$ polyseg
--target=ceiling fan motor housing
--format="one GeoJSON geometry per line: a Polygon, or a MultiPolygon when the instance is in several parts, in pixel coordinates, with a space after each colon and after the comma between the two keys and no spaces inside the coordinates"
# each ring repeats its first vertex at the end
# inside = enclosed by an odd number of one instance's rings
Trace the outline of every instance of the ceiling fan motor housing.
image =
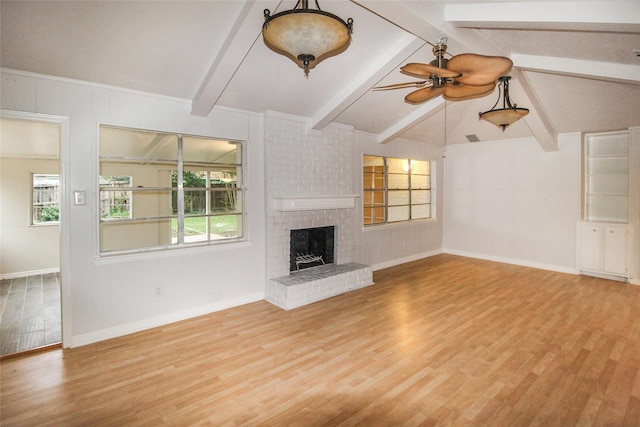
{"type": "MultiPolygon", "coordinates": [[[[447,69],[447,63],[450,61],[444,57],[448,45],[439,43],[432,48],[433,53],[437,58],[430,62],[430,65],[443,69],[447,69]]],[[[447,83],[449,79],[435,75],[430,76],[433,82],[433,87],[437,88],[442,87],[447,83]]]]}
{"type": "Polygon", "coordinates": [[[432,48],[433,53],[437,58],[430,62],[430,65],[435,66],[441,68],[447,68],[448,59],[444,58],[445,52],[446,54],[447,45],[443,44],[437,44],[432,48]]]}

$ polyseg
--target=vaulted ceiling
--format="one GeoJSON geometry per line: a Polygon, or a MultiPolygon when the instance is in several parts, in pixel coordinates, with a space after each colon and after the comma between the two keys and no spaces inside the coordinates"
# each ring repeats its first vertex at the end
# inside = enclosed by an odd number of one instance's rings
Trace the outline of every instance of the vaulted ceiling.
{"type": "Polygon", "coordinates": [[[483,140],[535,136],[544,150],[557,150],[557,133],[608,131],[640,125],[640,0],[528,1],[524,0],[496,1],[490,3],[453,0],[434,1],[320,0],[320,8],[344,18],[354,18],[352,42],[344,52],[317,63],[307,79],[298,64],[266,47],[261,35],[264,8],[273,13],[294,8],[296,1],[4,1],[0,2],[1,27],[0,64],[3,68],[105,84],[191,100],[193,115],[206,116],[214,106],[256,112],[275,111],[309,118],[309,128],[320,129],[332,121],[375,135],[381,144],[398,137],[429,144],[467,143],[471,135],[483,140]],[[503,132],[494,126],[478,119],[478,112],[490,109],[497,99],[497,92],[479,99],[445,103],[441,96],[419,105],[405,103],[404,96],[412,90],[372,91],[372,87],[411,80],[398,69],[407,62],[429,62],[433,59],[432,44],[447,36],[449,54],[471,53],[507,56],[514,62],[510,89],[512,101],[532,112],[503,132]]]}

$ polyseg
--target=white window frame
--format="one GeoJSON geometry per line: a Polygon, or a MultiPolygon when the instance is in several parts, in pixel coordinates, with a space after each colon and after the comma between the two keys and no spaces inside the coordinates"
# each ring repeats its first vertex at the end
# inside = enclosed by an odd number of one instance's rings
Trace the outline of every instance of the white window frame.
{"type": "MultiPolygon", "coordinates": [[[[177,138],[177,158],[169,161],[160,160],[160,162],[167,165],[166,171],[177,170],[178,177],[176,186],[157,188],[145,188],[133,184],[129,187],[122,187],[117,190],[131,192],[131,209],[132,214],[130,218],[102,219],[98,209],[99,230],[107,223],[143,223],[147,221],[177,221],[177,238],[169,239],[172,241],[152,246],[139,246],[132,248],[103,249],[102,232],[99,233],[99,256],[104,257],[144,253],[152,251],[174,250],[180,248],[215,245],[232,242],[241,242],[246,240],[245,220],[246,212],[245,206],[244,169],[244,144],[240,141],[219,138],[123,127],[101,124],[99,129],[106,128],[137,132],[147,132],[177,138]],[[239,159],[234,163],[227,163],[183,161],[183,142],[185,138],[200,140],[216,140],[237,146],[239,151],[239,159]],[[235,169],[237,184],[224,190],[213,190],[208,181],[205,187],[188,188],[184,186],[182,176],[185,169],[191,170],[200,168],[204,169],[226,168],[235,169]],[[139,217],[132,213],[136,194],[143,194],[148,191],[164,192],[168,195],[177,194],[177,205],[171,204],[178,212],[170,215],[139,217]],[[210,228],[210,219],[220,216],[235,216],[237,220],[236,234],[229,237],[217,237],[212,234],[210,228]],[[212,191],[233,191],[236,195],[235,200],[239,200],[228,212],[210,211],[209,201],[212,191]],[[205,191],[208,210],[202,214],[190,215],[185,212],[184,194],[189,191],[205,191]],[[190,217],[206,217],[206,237],[196,240],[185,238],[185,222],[190,217]]],[[[150,161],[158,161],[157,159],[137,158],[122,158],[122,160],[139,162],[150,161]]],[[[115,157],[105,156],[99,156],[99,171],[103,162],[114,161],[115,157]]],[[[98,184],[98,192],[105,190],[98,184]]],[[[139,206],[141,202],[135,202],[139,206]]],[[[122,176],[128,175],[124,172],[122,176]]]]}
{"type": "Polygon", "coordinates": [[[60,225],[60,198],[61,194],[60,189],[60,174],[50,173],[32,173],[31,176],[31,213],[30,224],[33,226],[37,226],[60,225]],[[36,183],[35,183],[37,176],[45,179],[48,177],[55,177],[57,180],[57,189],[55,193],[55,201],[47,204],[54,206],[58,209],[58,220],[54,221],[38,221],[37,218],[36,210],[38,206],[42,206],[42,203],[39,203],[35,200],[39,198],[35,196],[36,190],[36,183]]]}
{"type": "MultiPolygon", "coordinates": [[[[362,196],[363,204],[362,219],[364,227],[372,227],[404,223],[418,221],[433,220],[435,218],[434,211],[433,175],[434,167],[434,162],[427,160],[401,158],[371,154],[363,154],[363,175],[362,196]],[[388,164],[389,160],[400,161],[407,165],[405,169],[407,173],[408,184],[406,189],[402,189],[390,188],[390,175],[397,175],[389,172],[388,164]],[[419,174],[413,173],[413,176],[428,176],[428,186],[425,188],[415,188],[412,184],[412,165],[415,162],[426,162],[428,165],[428,174],[419,174]],[[408,199],[406,205],[392,205],[390,202],[390,194],[398,190],[408,192],[408,199]],[[399,206],[405,206],[408,210],[408,219],[390,220],[389,209],[399,206]],[[366,157],[376,157],[382,159],[382,171],[378,171],[366,170],[364,163],[366,157]],[[422,191],[424,190],[429,191],[429,196],[428,203],[416,203],[412,201],[414,191],[422,191]],[[382,187],[376,186],[379,184],[374,184],[375,188],[369,186],[364,182],[366,174],[371,174],[378,175],[378,178],[382,178],[382,187]],[[413,207],[429,205],[429,215],[425,217],[419,217],[417,218],[413,216],[413,207]],[[367,222],[367,218],[371,219],[375,216],[374,209],[378,212],[383,212],[383,220],[375,222],[371,221],[367,222]],[[376,193],[383,196],[383,200],[373,204],[367,204],[368,199],[374,201],[376,193]],[[365,215],[367,209],[371,209],[370,216],[365,215]],[[371,196],[366,196],[368,191],[371,196]]],[[[370,179],[374,179],[372,175],[370,179]]]]}

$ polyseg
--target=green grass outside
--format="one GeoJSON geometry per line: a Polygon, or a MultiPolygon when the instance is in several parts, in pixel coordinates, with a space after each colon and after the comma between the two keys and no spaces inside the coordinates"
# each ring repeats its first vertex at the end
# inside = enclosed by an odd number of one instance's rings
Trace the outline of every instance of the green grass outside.
{"type": "MultiPolygon", "coordinates": [[[[220,216],[210,217],[211,229],[211,233],[223,235],[230,233],[237,233],[237,219],[236,215],[226,215],[224,216],[220,216]]],[[[206,225],[207,217],[185,217],[185,236],[200,235],[206,233],[206,225]]],[[[177,219],[173,218],[172,221],[172,231],[174,235],[177,234],[177,219]]]]}

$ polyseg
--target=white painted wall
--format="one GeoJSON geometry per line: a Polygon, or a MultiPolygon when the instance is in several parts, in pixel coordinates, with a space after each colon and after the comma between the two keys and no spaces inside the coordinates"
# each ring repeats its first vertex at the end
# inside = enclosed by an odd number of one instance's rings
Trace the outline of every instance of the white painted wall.
{"type": "Polygon", "coordinates": [[[68,248],[68,253],[62,252],[63,338],[64,346],[76,346],[128,333],[263,298],[265,281],[264,242],[263,124],[260,116],[216,109],[206,118],[191,116],[191,102],[112,88],[3,70],[1,109],[69,117],[67,134],[62,137],[60,159],[64,176],[62,202],[66,218],[61,231],[63,246],[68,248]],[[247,141],[245,145],[246,219],[247,242],[169,251],[135,256],[103,258],[98,257],[97,171],[98,159],[97,149],[98,127],[100,123],[127,127],[192,134],[247,141]],[[87,206],[72,206],[73,191],[86,191],[87,206]],[[162,296],[156,297],[153,290],[157,286],[162,286],[162,296]]]}
{"type": "Polygon", "coordinates": [[[630,143],[630,153],[629,176],[630,181],[629,190],[629,224],[631,228],[631,247],[633,252],[631,256],[633,267],[631,271],[631,283],[640,285],[640,127],[629,127],[630,143]]]}
{"type": "Polygon", "coordinates": [[[36,225],[31,225],[32,174],[39,173],[59,174],[60,169],[58,160],[44,159],[6,158],[2,157],[0,161],[0,212],[0,278],[25,277],[29,275],[56,272],[60,267],[60,230],[58,224],[36,225]]]}
{"type": "Polygon", "coordinates": [[[65,346],[75,346],[113,337],[232,306],[263,299],[267,278],[284,274],[273,261],[285,242],[270,232],[267,245],[267,230],[306,223],[320,227],[330,220],[347,230],[345,251],[338,254],[340,263],[355,261],[379,269],[435,254],[443,251],[574,273],[576,262],[576,225],[580,215],[580,134],[561,134],[558,152],[544,152],[533,138],[496,142],[450,145],[444,161],[441,148],[399,140],[384,144],[377,143],[375,137],[335,124],[320,132],[308,133],[305,119],[274,114],[260,116],[215,108],[207,118],[191,116],[188,101],[4,70],[2,74],[2,109],[70,117],[63,127],[60,158],[63,172],[63,208],[69,223],[62,225],[63,269],[63,334],[65,346]],[[152,253],[136,256],[102,258],[98,257],[97,142],[99,123],[128,127],[245,140],[245,165],[247,242],[152,253]],[[361,194],[363,154],[434,160],[435,219],[377,227],[363,227],[360,197],[354,209],[326,211],[309,215],[275,212],[272,204],[274,195],[361,194]],[[71,206],[73,191],[87,191],[87,206],[71,206]],[[162,286],[163,296],[154,296],[154,287],[162,286]]]}
{"type": "Polygon", "coordinates": [[[579,133],[559,135],[559,152],[544,152],[534,138],[453,145],[449,146],[445,163],[445,183],[444,187],[445,209],[445,223],[444,244],[445,252],[566,272],[576,272],[576,225],[580,218],[581,194],[581,137],[579,133]]]}
{"type": "Polygon", "coordinates": [[[357,217],[355,239],[356,245],[353,257],[354,261],[369,265],[375,270],[430,256],[442,252],[443,224],[443,201],[441,197],[444,187],[444,170],[442,163],[442,148],[398,139],[384,144],[379,144],[374,136],[354,131],[352,151],[350,161],[353,166],[353,174],[352,179],[356,193],[362,194],[362,170],[363,154],[434,161],[432,172],[433,201],[435,208],[435,218],[406,223],[364,227],[362,217],[362,201],[359,197],[356,202],[357,217]]]}

